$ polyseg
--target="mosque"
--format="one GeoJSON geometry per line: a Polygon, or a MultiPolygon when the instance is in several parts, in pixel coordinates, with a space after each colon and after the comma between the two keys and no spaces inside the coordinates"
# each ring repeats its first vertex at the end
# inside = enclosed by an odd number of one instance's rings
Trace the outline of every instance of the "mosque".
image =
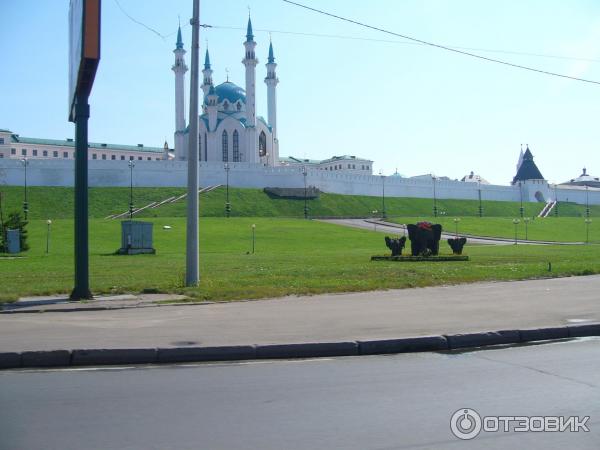
{"type": "MultiPolygon", "coordinates": [[[[266,67],[266,73],[268,120],[256,115],[256,68],[258,61],[255,50],[257,44],[254,40],[252,24],[249,16],[242,63],[245,67],[245,89],[228,80],[215,86],[208,48],[206,51],[201,88],[204,94],[202,113],[199,118],[200,161],[209,162],[255,163],[265,166],[275,166],[279,164],[279,143],[277,135],[277,109],[276,92],[278,81],[273,46],[270,42],[266,67]]],[[[179,27],[175,51],[175,62],[172,69],[175,74],[175,160],[186,160],[188,144],[188,130],[185,119],[184,79],[187,68],[184,57],[185,52],[179,27]]]]}

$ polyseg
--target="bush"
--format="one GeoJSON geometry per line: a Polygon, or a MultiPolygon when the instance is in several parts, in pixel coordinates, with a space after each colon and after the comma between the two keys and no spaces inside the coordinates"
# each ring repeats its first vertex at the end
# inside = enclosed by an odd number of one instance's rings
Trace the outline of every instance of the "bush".
{"type": "Polygon", "coordinates": [[[29,249],[29,245],[27,243],[27,232],[26,227],[28,222],[23,219],[22,218],[20,213],[12,213],[7,217],[9,218],[2,223],[2,233],[0,233],[0,252],[7,252],[6,243],[6,230],[11,229],[18,229],[20,232],[20,243],[21,251],[25,251],[29,249]]]}

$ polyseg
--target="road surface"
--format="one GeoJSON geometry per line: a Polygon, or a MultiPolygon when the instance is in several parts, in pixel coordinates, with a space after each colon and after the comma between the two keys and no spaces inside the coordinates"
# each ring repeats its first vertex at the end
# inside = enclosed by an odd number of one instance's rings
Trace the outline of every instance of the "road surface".
{"type": "Polygon", "coordinates": [[[429,353],[328,359],[130,368],[0,372],[0,450],[167,449],[262,449],[341,449],[345,450],[440,449],[599,449],[600,442],[600,340],[589,338],[584,340],[454,354],[429,353]],[[483,416],[503,415],[518,416],[591,416],[586,425],[590,431],[575,433],[480,433],[473,441],[461,441],[450,433],[450,417],[461,408],[472,408],[483,416]]]}

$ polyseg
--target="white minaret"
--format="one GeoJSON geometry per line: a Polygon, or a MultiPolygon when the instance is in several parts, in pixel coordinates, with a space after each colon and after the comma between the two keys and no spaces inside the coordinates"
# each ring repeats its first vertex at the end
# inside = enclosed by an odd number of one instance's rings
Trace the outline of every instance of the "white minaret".
{"type": "Polygon", "coordinates": [[[266,65],[267,71],[267,75],[264,81],[267,86],[268,117],[268,121],[272,131],[273,140],[270,161],[272,165],[278,165],[279,159],[279,149],[277,133],[277,111],[276,88],[279,81],[276,75],[276,69],[277,65],[275,61],[272,43],[271,41],[269,47],[268,61],[266,65]]]}
{"type": "Polygon", "coordinates": [[[207,95],[211,86],[213,86],[212,74],[213,72],[211,66],[208,48],[206,50],[205,57],[204,68],[202,72],[203,74],[203,83],[201,87],[203,91],[205,96],[207,95]]]}
{"type": "Polygon", "coordinates": [[[247,145],[246,160],[251,163],[259,163],[256,132],[256,66],[258,62],[255,55],[256,42],[254,40],[250,16],[248,20],[246,41],[244,42],[245,52],[245,58],[241,61],[245,65],[246,97],[246,116],[247,136],[247,145]]]}
{"type": "Polygon", "coordinates": [[[185,109],[184,84],[185,74],[188,69],[185,63],[184,56],[186,52],[183,48],[181,29],[179,26],[177,36],[176,49],[173,51],[175,55],[175,62],[172,69],[175,74],[175,159],[180,160],[185,159],[186,149],[184,148],[185,144],[185,130],[186,126],[185,119],[185,109]]]}
{"type": "Polygon", "coordinates": [[[276,108],[277,104],[276,99],[276,87],[279,81],[276,75],[276,69],[277,65],[275,62],[272,43],[270,43],[269,50],[268,61],[266,65],[267,71],[267,75],[264,81],[267,86],[268,116],[268,122],[272,129],[272,133],[275,140],[277,139],[277,119],[276,108]]]}

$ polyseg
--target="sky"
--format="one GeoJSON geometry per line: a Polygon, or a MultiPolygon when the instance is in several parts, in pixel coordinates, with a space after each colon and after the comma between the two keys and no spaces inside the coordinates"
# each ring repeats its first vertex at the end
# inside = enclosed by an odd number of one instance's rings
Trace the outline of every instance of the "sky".
{"type": "MultiPolygon", "coordinates": [[[[215,84],[225,81],[228,69],[230,81],[244,87],[243,44],[248,13],[250,7],[257,45],[257,113],[267,117],[264,77],[270,35],[274,46],[278,78],[278,128],[280,155],[319,159],[346,154],[373,159],[375,172],[412,176],[428,173],[460,179],[472,170],[494,184],[508,184],[513,177],[521,146],[528,144],[543,175],[551,182],[562,182],[578,176],[585,165],[594,176],[600,176],[600,84],[584,83],[517,69],[426,46],[307,11],[278,0],[201,0],[201,23],[214,26],[201,29],[201,55],[209,45],[215,84]]],[[[600,82],[600,3],[596,0],[506,0],[299,0],[299,2],[394,32],[443,45],[471,48],[473,53],[531,67],[600,82]]],[[[162,146],[165,140],[173,147],[174,115],[174,75],[172,71],[177,25],[181,19],[185,49],[190,50],[192,0],[102,0],[101,59],[92,92],[89,137],[93,142],[162,146]]],[[[0,75],[0,126],[23,136],[62,139],[74,136],[74,125],[67,120],[68,28],[68,0],[0,0],[0,53],[4,56],[0,75]]]]}

